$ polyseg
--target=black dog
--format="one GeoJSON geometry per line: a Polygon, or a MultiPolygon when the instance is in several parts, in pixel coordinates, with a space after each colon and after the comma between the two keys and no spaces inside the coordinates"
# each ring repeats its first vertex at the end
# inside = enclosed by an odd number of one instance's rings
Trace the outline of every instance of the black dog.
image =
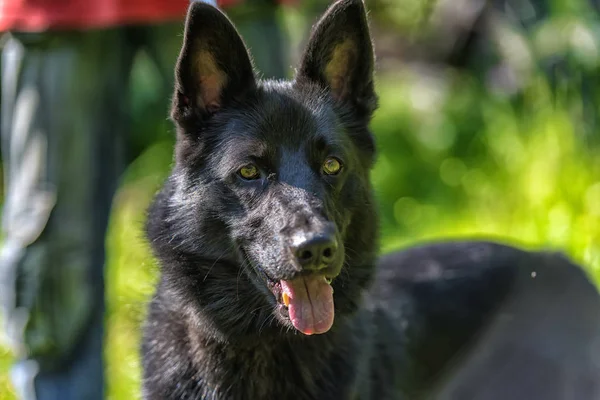
{"type": "Polygon", "coordinates": [[[378,228],[369,172],[375,157],[375,143],[367,126],[377,103],[373,82],[374,58],[364,5],[361,0],[343,0],[333,5],[315,27],[294,82],[258,82],[246,48],[231,22],[218,10],[202,3],[191,5],[186,24],[184,43],[177,66],[172,115],[178,129],[174,169],[149,211],[148,235],[161,267],[161,278],[150,306],[142,345],[145,399],[390,399],[426,397],[469,399],[590,399],[598,395],[598,346],[592,346],[599,334],[600,305],[595,290],[581,270],[559,255],[529,253],[498,244],[483,242],[433,244],[384,257],[377,268],[378,228]]]}

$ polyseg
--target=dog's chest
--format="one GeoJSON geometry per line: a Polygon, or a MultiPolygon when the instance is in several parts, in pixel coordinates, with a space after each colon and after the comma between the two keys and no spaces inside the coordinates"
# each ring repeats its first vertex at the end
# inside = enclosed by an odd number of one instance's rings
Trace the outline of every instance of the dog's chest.
{"type": "MultiPolygon", "coordinates": [[[[220,399],[266,399],[287,398],[300,400],[323,398],[324,393],[331,393],[333,382],[323,383],[322,377],[323,373],[328,374],[323,368],[327,364],[320,360],[305,360],[301,354],[261,346],[252,348],[240,349],[221,349],[203,360],[198,376],[199,380],[204,388],[203,392],[210,395],[201,398],[220,399]]],[[[343,396],[338,399],[348,398],[343,396]]]]}

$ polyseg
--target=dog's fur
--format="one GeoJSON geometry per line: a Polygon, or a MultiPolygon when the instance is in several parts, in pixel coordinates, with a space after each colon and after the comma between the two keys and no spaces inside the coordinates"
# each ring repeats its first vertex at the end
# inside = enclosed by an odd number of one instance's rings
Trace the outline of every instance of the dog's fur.
{"type": "Polygon", "coordinates": [[[232,24],[218,9],[198,2],[189,8],[182,51],[177,65],[172,117],[178,129],[174,170],[150,208],[147,228],[148,236],[161,266],[161,278],[150,306],[143,341],[143,397],[147,399],[391,399],[427,397],[470,399],[590,399],[598,395],[598,348],[591,348],[600,331],[597,294],[580,269],[559,255],[527,252],[491,242],[455,242],[432,244],[385,256],[378,263],[378,226],[369,173],[375,158],[375,143],[368,126],[377,103],[373,82],[374,57],[363,1],[342,0],[333,5],[315,27],[293,82],[256,81],[248,52],[232,24]],[[333,279],[335,319],[329,332],[310,336],[297,332],[281,309],[273,284],[308,273],[295,262],[289,241],[296,235],[329,229],[339,245],[334,259],[325,271],[333,279]],[[322,161],[333,155],[343,162],[342,173],[334,176],[321,173],[322,161]],[[246,182],[235,172],[250,162],[260,167],[260,178],[246,182]],[[585,395],[568,396],[580,388],[585,395]]]}

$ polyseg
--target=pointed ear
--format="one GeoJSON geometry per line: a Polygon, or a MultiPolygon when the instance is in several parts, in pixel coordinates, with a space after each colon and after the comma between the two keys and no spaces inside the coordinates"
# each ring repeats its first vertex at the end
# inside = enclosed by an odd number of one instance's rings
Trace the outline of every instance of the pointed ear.
{"type": "Polygon", "coordinates": [[[336,100],[346,102],[356,107],[356,111],[370,116],[377,106],[377,97],[375,93],[373,81],[374,57],[365,7],[362,0],[340,0],[332,5],[314,28],[301,62],[301,67],[297,76],[297,81],[301,83],[306,80],[314,82],[329,90],[336,100]]]}
{"type": "Polygon", "coordinates": [[[189,8],[186,21],[183,45],[175,70],[175,87],[171,115],[175,122],[184,123],[198,118],[202,119],[208,117],[231,102],[239,99],[257,86],[249,54],[241,38],[232,23],[221,11],[210,5],[194,1],[189,8]]]}

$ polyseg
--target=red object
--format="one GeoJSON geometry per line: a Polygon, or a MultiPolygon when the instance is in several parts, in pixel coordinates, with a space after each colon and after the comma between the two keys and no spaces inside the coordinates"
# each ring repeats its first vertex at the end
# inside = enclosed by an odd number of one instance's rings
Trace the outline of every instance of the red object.
{"type": "Polygon", "coordinates": [[[79,29],[100,28],[126,24],[144,24],[170,21],[183,20],[190,2],[186,0],[0,0],[0,31],[43,31],[49,29],[79,29]]]}
{"type": "MultiPolygon", "coordinates": [[[[127,24],[146,24],[180,20],[184,19],[191,0],[0,0],[0,31],[24,31],[37,32],[52,29],[80,29],[103,28],[127,24]]],[[[226,8],[233,7],[244,2],[246,0],[217,0],[219,7],[226,8]]],[[[296,5],[302,0],[276,0],[279,5],[296,5]]]]}

